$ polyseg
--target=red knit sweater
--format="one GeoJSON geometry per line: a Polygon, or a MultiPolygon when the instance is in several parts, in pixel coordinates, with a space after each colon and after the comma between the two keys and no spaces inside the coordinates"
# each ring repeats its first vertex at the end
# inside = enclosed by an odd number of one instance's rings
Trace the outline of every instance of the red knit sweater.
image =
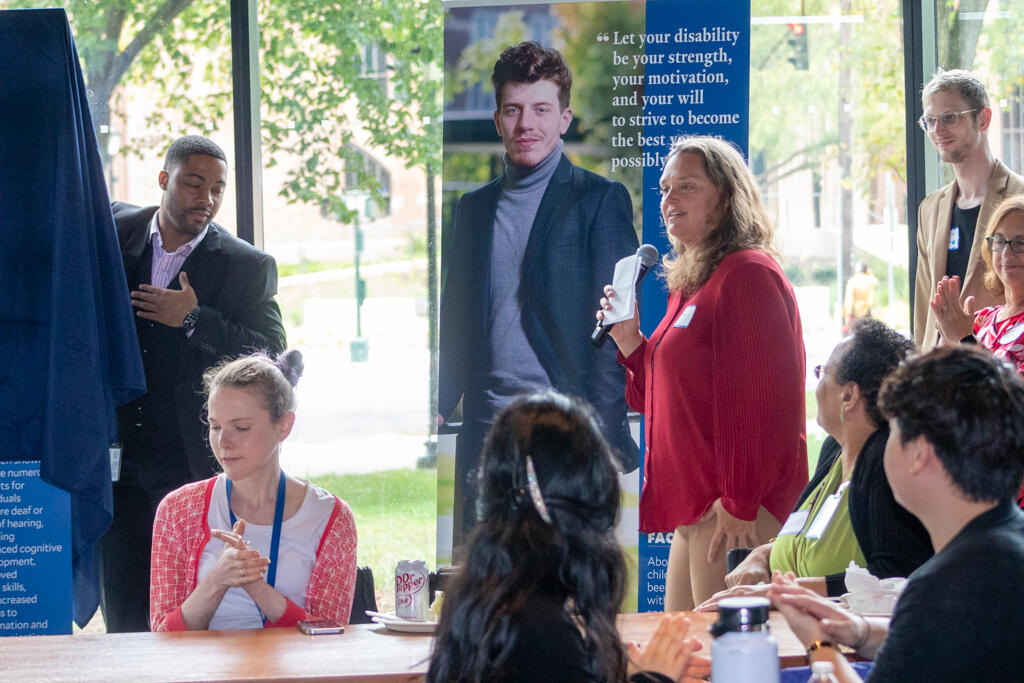
{"type": "Polygon", "coordinates": [[[746,250],[729,254],[694,295],[685,300],[677,293],[670,295],[666,315],[649,340],[620,362],[627,368],[626,398],[631,407],[645,414],[645,471],[640,503],[640,531],[668,531],[697,522],[718,497],[731,515],[753,521],[761,505],[779,520],[784,520],[808,479],[805,428],[805,360],[800,319],[793,291],[777,263],[762,251],[746,250]]]}

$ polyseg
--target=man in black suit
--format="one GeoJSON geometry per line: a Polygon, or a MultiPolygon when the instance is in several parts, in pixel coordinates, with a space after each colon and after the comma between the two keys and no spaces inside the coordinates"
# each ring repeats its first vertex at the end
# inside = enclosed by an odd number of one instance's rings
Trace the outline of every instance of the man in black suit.
{"type": "Polygon", "coordinates": [[[439,422],[450,420],[461,400],[463,420],[456,453],[456,478],[463,497],[455,502],[455,544],[475,520],[475,472],[484,438],[495,413],[521,394],[550,387],[589,400],[601,419],[608,441],[619,451],[625,470],[635,469],[637,448],[629,433],[624,394],[625,371],[618,365],[612,344],[598,351],[588,340],[595,323],[593,309],[619,258],[635,253],[638,243],[632,220],[632,205],[626,187],[573,165],[562,152],[562,137],[573,120],[569,100],[572,77],[560,53],[529,41],[503,51],[491,76],[497,105],[493,121],[505,147],[505,173],[483,187],[460,197],[446,259],[440,313],[439,422]]]}
{"type": "Polygon", "coordinates": [[[184,484],[212,476],[219,469],[209,449],[204,421],[203,372],[221,360],[261,349],[275,355],[286,347],[285,333],[276,301],[277,273],[275,260],[212,222],[222,202],[228,177],[225,153],[214,142],[199,136],[186,136],[171,143],[157,181],[163,192],[160,205],[142,208],[115,202],[112,207],[136,320],[136,328],[145,370],[147,394],[118,409],[118,434],[123,451],[119,480],[113,484],[114,519],[102,542],[101,599],[108,632],[148,631],[149,579],[152,526],[157,505],[166,493],[184,484]]]}

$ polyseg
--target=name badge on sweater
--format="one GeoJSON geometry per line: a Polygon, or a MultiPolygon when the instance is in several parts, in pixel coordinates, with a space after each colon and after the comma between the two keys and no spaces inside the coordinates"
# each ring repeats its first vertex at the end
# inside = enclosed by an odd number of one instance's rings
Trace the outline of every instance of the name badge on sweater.
{"type": "Polygon", "coordinates": [[[849,486],[849,482],[843,482],[834,494],[828,496],[820,508],[815,518],[804,537],[811,540],[817,540],[821,538],[838,508],[842,499],[844,490],[849,486]]]}
{"type": "Polygon", "coordinates": [[[959,227],[953,227],[950,231],[950,236],[949,251],[955,251],[959,249],[960,241],[960,232],[959,227]]]}
{"type": "Polygon", "coordinates": [[[694,316],[696,308],[696,305],[692,304],[685,308],[673,326],[676,328],[687,328],[691,322],[694,316]]]}
{"type": "Polygon", "coordinates": [[[803,529],[809,514],[809,510],[800,510],[791,513],[777,536],[793,535],[798,533],[803,529]]]}

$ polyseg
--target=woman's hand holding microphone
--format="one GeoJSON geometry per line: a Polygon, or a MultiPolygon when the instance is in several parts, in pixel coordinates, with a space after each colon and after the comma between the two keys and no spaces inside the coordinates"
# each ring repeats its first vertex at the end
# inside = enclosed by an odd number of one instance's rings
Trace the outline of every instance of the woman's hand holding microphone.
{"type": "MultiPolygon", "coordinates": [[[[625,358],[629,356],[642,344],[643,338],[639,326],[639,317],[635,309],[633,318],[615,323],[609,328],[608,333],[615,342],[619,350],[625,358]]],[[[597,321],[604,321],[604,312],[612,308],[611,300],[616,294],[611,284],[604,286],[604,296],[599,301],[600,308],[596,313],[597,321]]]]}

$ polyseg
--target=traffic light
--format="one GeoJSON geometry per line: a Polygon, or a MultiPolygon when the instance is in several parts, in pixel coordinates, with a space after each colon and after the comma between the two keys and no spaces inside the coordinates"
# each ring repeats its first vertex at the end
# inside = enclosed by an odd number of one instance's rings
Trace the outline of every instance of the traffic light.
{"type": "Polygon", "coordinates": [[[801,23],[791,23],[787,25],[790,31],[787,40],[791,53],[789,60],[797,70],[808,70],[809,66],[808,47],[806,25],[801,23]]]}

